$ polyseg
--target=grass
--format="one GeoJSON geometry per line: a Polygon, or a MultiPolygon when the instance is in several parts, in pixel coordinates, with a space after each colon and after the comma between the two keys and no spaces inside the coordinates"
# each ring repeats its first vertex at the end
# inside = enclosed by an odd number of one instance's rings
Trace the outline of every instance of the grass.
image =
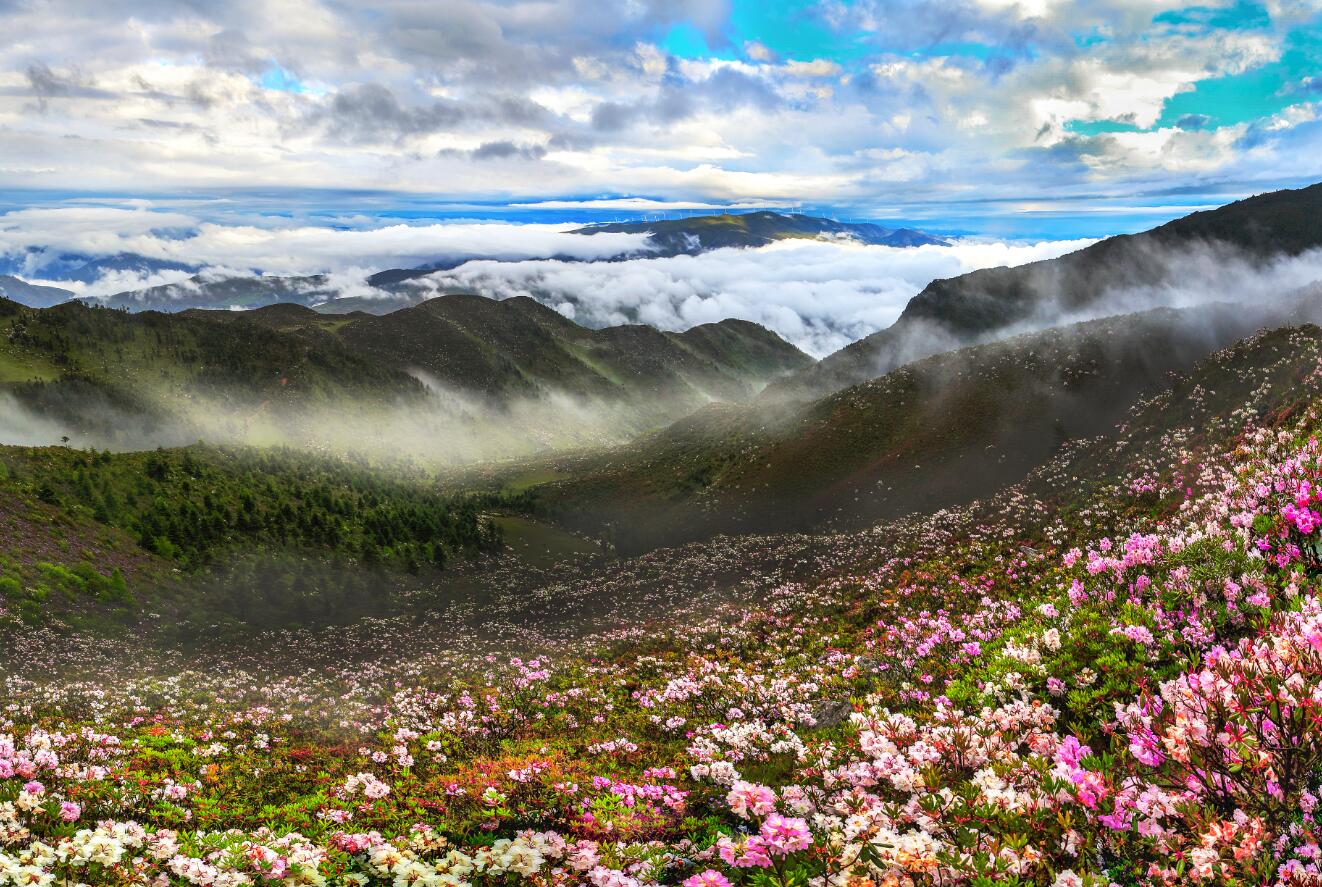
{"type": "Polygon", "coordinates": [[[520,516],[510,515],[495,515],[492,520],[501,531],[507,548],[524,562],[534,567],[545,568],[567,559],[594,558],[604,555],[604,549],[594,541],[572,534],[548,524],[520,516]]]}
{"type": "Polygon", "coordinates": [[[547,468],[530,471],[526,473],[517,475],[506,480],[503,486],[503,492],[514,494],[522,493],[535,487],[567,478],[569,473],[547,468]]]}
{"type": "Polygon", "coordinates": [[[0,384],[30,382],[48,382],[59,378],[61,374],[60,369],[40,355],[0,342],[0,384]]]}

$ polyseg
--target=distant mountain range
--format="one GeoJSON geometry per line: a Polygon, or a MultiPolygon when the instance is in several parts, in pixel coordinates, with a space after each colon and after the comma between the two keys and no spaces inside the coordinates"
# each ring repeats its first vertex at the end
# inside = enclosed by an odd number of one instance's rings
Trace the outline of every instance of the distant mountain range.
{"type": "Polygon", "coordinates": [[[40,308],[49,307],[72,299],[75,295],[71,291],[60,288],[30,284],[16,277],[0,274],[0,297],[31,307],[40,308]]]}
{"type": "Polygon", "coordinates": [[[146,277],[168,271],[193,272],[200,270],[200,266],[172,260],[153,258],[133,253],[124,252],[98,257],[77,253],[59,253],[51,256],[49,249],[33,248],[18,254],[6,256],[0,254],[0,275],[23,275],[29,268],[40,267],[42,279],[84,283],[95,283],[108,273],[121,273],[132,276],[146,277]]]}
{"type": "MultiPolygon", "coordinates": [[[[310,306],[327,304],[339,298],[339,291],[329,286],[327,277],[320,275],[289,277],[267,276],[218,277],[208,274],[200,274],[183,281],[120,293],[104,298],[89,298],[84,300],[89,304],[134,311],[149,310],[169,312],[196,309],[252,309],[274,304],[291,303],[310,306]]],[[[402,306],[383,291],[379,309],[384,311],[395,310],[402,306]]]]}
{"type": "Polygon", "coordinates": [[[606,233],[647,234],[651,250],[641,254],[672,256],[681,254],[694,255],[720,248],[755,248],[788,239],[832,239],[849,240],[865,244],[899,247],[913,247],[927,245],[946,245],[948,241],[911,228],[891,229],[872,223],[850,223],[803,215],[761,211],[748,213],[711,215],[655,222],[635,222],[598,225],[577,229],[575,233],[587,235],[606,233]]]}
{"type": "MultiPolygon", "coordinates": [[[[909,247],[928,245],[945,245],[949,241],[912,229],[892,229],[872,223],[846,223],[799,214],[760,211],[747,213],[725,213],[670,220],[614,223],[586,226],[570,232],[587,237],[607,233],[647,234],[648,247],[617,256],[610,260],[671,257],[678,255],[697,255],[719,249],[763,247],[777,241],[792,239],[825,240],[847,240],[864,244],[909,247]]],[[[392,269],[368,277],[368,284],[386,288],[458,266],[462,261],[446,260],[411,269],[392,269]]],[[[575,261],[570,256],[552,256],[563,261],[575,261]]]]}
{"type": "MultiPolygon", "coordinates": [[[[1232,264],[1250,269],[1282,256],[1294,256],[1322,245],[1322,184],[1303,189],[1270,193],[1183,218],[1141,234],[1112,237],[1061,258],[1010,268],[992,268],[929,283],[907,306],[893,326],[865,338],[772,386],[764,396],[811,398],[861,382],[928,355],[1020,331],[1093,316],[1104,316],[1162,303],[1190,280],[1212,291],[1220,284],[1214,269],[1232,264]]],[[[386,314],[419,304],[437,293],[426,277],[458,263],[453,259],[419,268],[382,271],[348,292],[325,276],[288,277],[250,276],[217,278],[206,271],[182,282],[120,293],[98,302],[131,310],[179,311],[196,308],[251,308],[288,301],[324,312],[386,314]]],[[[913,246],[942,242],[921,232],[767,212],[692,217],[688,219],[592,226],[577,230],[585,238],[606,232],[648,233],[652,256],[691,254],[719,248],[754,248],[790,238],[849,239],[862,243],[913,246]]],[[[28,305],[46,306],[63,299],[60,291],[31,289],[16,279],[0,281],[0,294],[28,305]]],[[[119,256],[104,260],[122,268],[136,267],[134,257],[119,256]]],[[[1198,296],[1234,300],[1241,295],[1227,290],[1198,296]]]]}
{"type": "Polygon", "coordinates": [[[333,340],[376,364],[411,371],[428,384],[482,397],[494,405],[555,392],[605,401],[630,400],[662,421],[714,400],[743,401],[755,395],[771,379],[811,364],[812,359],[762,326],[739,320],[727,320],[674,334],[641,324],[589,330],[528,297],[501,300],[458,294],[439,297],[383,316],[358,313],[333,317],[293,304],[268,306],[251,312],[189,311],[183,316],[233,324],[254,324],[317,342],[333,340]]]}

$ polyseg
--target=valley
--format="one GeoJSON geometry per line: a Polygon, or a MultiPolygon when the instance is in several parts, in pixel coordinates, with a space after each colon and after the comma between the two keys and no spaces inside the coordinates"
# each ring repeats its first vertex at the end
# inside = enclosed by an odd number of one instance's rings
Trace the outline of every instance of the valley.
{"type": "MultiPolygon", "coordinates": [[[[11,705],[0,728],[0,826],[68,848],[50,867],[116,886],[175,876],[191,883],[281,882],[362,884],[532,877],[563,884],[625,871],[634,882],[724,887],[738,880],[789,887],[836,873],[1047,884],[1069,865],[1132,884],[1226,830],[1272,852],[1223,851],[1206,864],[1238,884],[1311,865],[1312,825],[1300,815],[1322,763],[1316,708],[1322,405],[1322,289],[1271,269],[1310,254],[1314,189],[1245,202],[1048,262],[933,282],[887,330],[818,361],[764,326],[732,318],[673,331],[642,324],[586,327],[532,298],[447,294],[386,312],[324,313],[261,284],[247,310],[129,311],[70,300],[41,307],[0,300],[0,670],[11,705]],[[1241,266],[1193,300],[1161,283],[1229,250],[1262,271],[1261,289],[1237,289],[1241,266]],[[908,354],[914,319],[940,318],[947,339],[908,354]],[[1168,300],[1112,301],[1123,265],[1125,286],[1155,286],[1168,300]],[[1163,254],[1151,268],[1123,257],[1155,242],[1163,254]],[[1230,764],[1211,736],[1243,730],[1230,764]],[[80,863],[75,846],[96,840],[109,848],[80,863]],[[1262,733],[1262,706],[1282,707],[1262,733]]],[[[0,882],[38,855],[0,849],[0,882]]]]}

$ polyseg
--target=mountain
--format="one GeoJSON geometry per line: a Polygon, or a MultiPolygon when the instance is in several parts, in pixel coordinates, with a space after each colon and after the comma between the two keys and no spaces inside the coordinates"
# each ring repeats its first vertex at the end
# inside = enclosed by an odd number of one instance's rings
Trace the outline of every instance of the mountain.
{"type": "Polygon", "coordinates": [[[339,291],[329,286],[327,278],[321,275],[294,277],[259,276],[218,278],[207,275],[195,275],[185,281],[119,293],[105,298],[86,299],[89,303],[132,310],[181,311],[190,309],[249,308],[280,302],[297,302],[303,304],[318,304],[339,297],[339,291]]]}
{"type": "Polygon", "coordinates": [[[501,302],[475,296],[446,296],[386,316],[321,314],[299,304],[281,303],[250,311],[127,312],[72,302],[39,311],[0,300],[0,397],[15,401],[3,429],[10,438],[33,443],[69,436],[82,446],[149,447],[194,441],[294,443],[344,449],[372,447],[453,461],[535,452],[549,447],[616,442],[673,421],[712,401],[748,401],[774,378],[810,364],[811,359],[761,326],[733,319],[674,334],[643,326],[585,329],[528,297],[501,302]]]}
{"type": "Polygon", "coordinates": [[[65,257],[64,262],[71,267],[60,275],[58,279],[94,283],[107,274],[119,274],[144,278],[164,272],[197,272],[200,266],[177,261],[158,259],[131,253],[119,253],[113,255],[95,258],[87,257],[65,257]]]}
{"type": "Polygon", "coordinates": [[[1068,442],[1109,431],[1140,398],[1168,386],[1172,374],[1190,372],[1200,360],[1261,328],[1322,316],[1322,293],[1311,293],[1301,309],[1223,304],[1178,310],[1169,308],[1091,321],[935,355],[800,407],[788,402],[709,408],[617,451],[603,455],[555,459],[542,473],[558,479],[534,490],[541,512],[572,530],[606,538],[627,553],[725,533],[821,530],[828,527],[858,527],[916,512],[928,513],[990,494],[1021,479],[1068,442]]]}
{"type": "Polygon", "coordinates": [[[0,256],[0,274],[25,274],[45,279],[86,283],[97,283],[105,274],[118,274],[142,278],[168,271],[197,272],[200,266],[173,260],[153,258],[134,253],[123,252],[99,257],[78,253],[58,253],[46,248],[33,247],[24,250],[0,256]]]}
{"type": "Polygon", "coordinates": [[[42,440],[66,435],[83,445],[146,447],[197,440],[204,432],[225,438],[294,421],[301,414],[336,405],[352,415],[355,405],[418,401],[425,395],[421,384],[403,372],[370,362],[331,336],[319,339],[287,334],[252,323],[220,325],[182,314],[130,313],[69,302],[39,311],[0,299],[0,398],[10,398],[11,408],[0,424],[10,438],[42,440]]]}
{"type": "MultiPolygon", "coordinates": [[[[221,277],[201,272],[183,281],[97,297],[97,304],[131,310],[182,311],[192,309],[250,308],[285,302],[302,304],[327,313],[365,312],[382,315],[416,305],[433,294],[410,285],[411,281],[461,265],[471,256],[434,261],[418,268],[382,270],[345,290],[323,275],[288,277],[258,275],[221,277]]],[[[891,229],[871,223],[845,223],[805,215],[755,212],[694,217],[689,219],[590,226],[571,232],[583,236],[612,232],[648,233],[650,248],[616,259],[692,255],[726,247],[753,248],[786,239],[845,239],[867,244],[907,247],[946,243],[940,239],[913,229],[891,229]]],[[[61,279],[95,281],[108,272],[126,272],[142,275],[168,270],[198,271],[195,267],[123,253],[102,259],[66,263],[61,279]]],[[[565,261],[578,261],[569,255],[550,257],[565,261]]]]}
{"type": "Polygon", "coordinates": [[[61,303],[74,297],[73,292],[60,288],[30,284],[16,277],[0,274],[0,298],[7,299],[29,307],[42,308],[61,303]]]}
{"type": "Polygon", "coordinates": [[[327,315],[293,304],[272,305],[250,312],[192,312],[192,316],[219,322],[256,324],[321,340],[332,339],[374,364],[411,372],[439,391],[477,399],[485,405],[500,407],[520,401],[570,397],[620,410],[637,430],[671,421],[713,400],[747,401],[773,379],[811,364],[811,358],[763,327],[745,321],[728,320],[675,333],[640,325],[595,329],[584,328],[529,297],[495,300],[473,295],[447,295],[381,316],[365,314],[327,315]]]}
{"type": "MultiPolygon", "coordinates": [[[[996,337],[1023,325],[1044,326],[1055,318],[1117,312],[1107,305],[1160,302],[1166,289],[1177,289],[1190,280],[1198,287],[1215,286],[1216,269],[1241,264],[1251,269],[1279,256],[1295,256],[1322,245],[1322,183],[1302,189],[1273,192],[1181,218],[1142,234],[1112,237],[1062,257],[1011,268],[1003,267],[979,270],[955,278],[935,280],[910,301],[894,325],[850,345],[777,386],[769,394],[810,398],[873,378],[903,364],[935,352],[996,337]]],[[[1227,291],[1216,296],[1233,300],[1238,294],[1227,291]]]]}
{"type": "Polygon", "coordinates": [[[598,225],[577,229],[574,233],[589,235],[608,233],[648,234],[652,249],[639,255],[671,256],[683,254],[694,255],[720,248],[755,248],[786,239],[846,239],[866,244],[905,247],[947,244],[944,240],[913,229],[891,229],[872,223],[847,223],[804,215],[761,211],[748,213],[727,213],[653,222],[635,222],[598,225]]]}

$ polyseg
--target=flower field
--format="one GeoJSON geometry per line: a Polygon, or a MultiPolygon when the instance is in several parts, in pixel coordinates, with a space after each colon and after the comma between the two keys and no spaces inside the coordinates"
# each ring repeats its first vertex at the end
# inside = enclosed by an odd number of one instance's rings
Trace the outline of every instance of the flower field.
{"type": "MultiPolygon", "coordinates": [[[[326,632],[266,632],[241,654],[108,649],[94,639],[49,631],[14,632],[0,707],[0,885],[591,884],[595,887],[853,884],[1322,884],[1317,810],[1322,772],[1322,389],[1317,336],[1284,331],[1219,356],[1196,380],[1141,406],[1117,438],[1067,447],[1045,470],[991,501],[850,536],[728,542],[671,553],[675,569],[628,627],[563,638],[465,637],[459,624],[381,620],[326,632]],[[742,597],[717,594],[686,561],[706,557],[764,576],[742,597]]],[[[606,592],[629,598],[628,569],[606,592]]]]}

